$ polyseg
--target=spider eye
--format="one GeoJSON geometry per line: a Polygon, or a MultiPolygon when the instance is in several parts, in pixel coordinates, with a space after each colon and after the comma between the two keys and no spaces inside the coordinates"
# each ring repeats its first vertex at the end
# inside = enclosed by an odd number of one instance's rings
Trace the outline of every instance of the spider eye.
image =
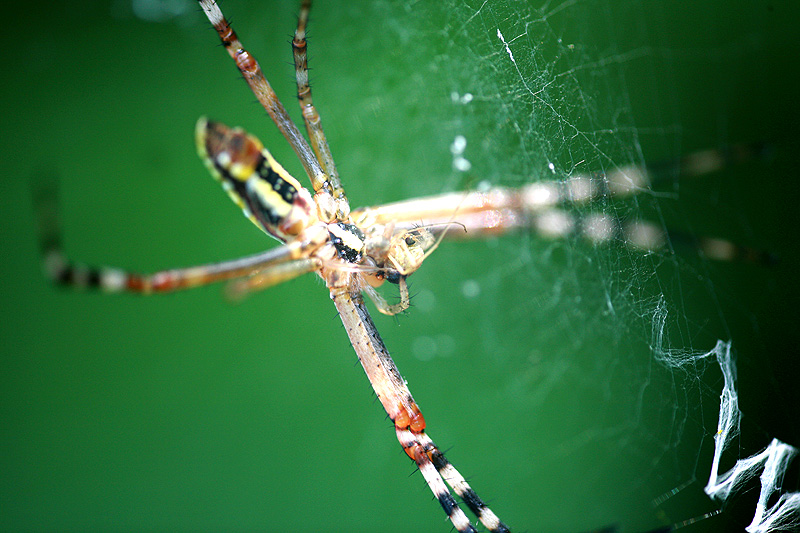
{"type": "Polygon", "coordinates": [[[409,234],[404,238],[406,245],[411,246],[415,245],[417,241],[416,237],[413,236],[409,234]]]}

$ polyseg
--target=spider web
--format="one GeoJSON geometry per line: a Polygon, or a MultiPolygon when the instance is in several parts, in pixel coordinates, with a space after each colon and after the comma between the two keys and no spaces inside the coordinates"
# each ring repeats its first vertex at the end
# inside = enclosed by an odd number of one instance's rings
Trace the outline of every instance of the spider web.
{"type": "MultiPolygon", "coordinates": [[[[712,7],[691,8],[675,3],[643,6],[632,2],[508,2],[485,0],[421,9],[432,24],[416,36],[403,23],[389,29],[409,62],[424,67],[415,76],[439,79],[416,90],[413,81],[396,92],[419,115],[436,117],[425,129],[453,152],[449,178],[407,184],[402,196],[495,185],[518,186],[534,182],[568,183],[584,177],[647,172],[650,182],[626,197],[607,194],[588,207],[576,202],[565,207],[576,225],[599,213],[623,226],[640,224],[666,238],[662,247],[644,252],[634,231],[600,245],[574,230],[567,238],[551,239],[537,230],[445,252],[444,268],[427,264],[415,310],[437,325],[448,322],[435,307],[462,309],[473,330],[455,341],[435,328],[421,327],[411,349],[424,360],[476,350],[494,366],[486,381],[497,384],[506,411],[492,427],[504,430],[503,444],[524,449],[504,480],[519,494],[520,518],[505,520],[535,529],[574,531],[613,525],[627,531],[688,527],[693,530],[776,531],[798,528],[798,465],[790,461],[798,442],[797,372],[787,371],[798,351],[784,340],[796,287],[789,273],[795,257],[793,244],[773,238],[774,228],[784,225],[791,208],[769,193],[763,201],[752,202],[752,194],[766,194],[757,184],[775,177],[796,142],[789,117],[798,118],[788,93],[755,94],[756,89],[777,73],[752,75],[765,51],[779,45],[780,9],[766,8],[720,21],[712,7]],[[780,264],[767,265],[768,257],[723,263],[697,249],[707,235],[780,256],[780,264]],[[726,151],[729,162],[700,172],[700,158],[679,159],[707,148],[726,151]],[[749,161],[736,155],[746,146],[756,152],[749,161]],[[456,276],[444,288],[429,278],[456,276]],[[739,401],[744,407],[744,429],[739,434],[739,401]],[[741,392],[730,378],[739,366],[741,392]],[[774,215],[761,218],[767,202],[774,206],[774,215]],[[743,99],[754,108],[743,113],[743,99]]],[[[409,174],[429,172],[428,137],[402,150],[414,155],[405,167],[409,174]]]]}
{"type": "MultiPolygon", "coordinates": [[[[596,244],[576,232],[553,239],[531,229],[482,241],[445,242],[412,278],[413,307],[408,316],[375,321],[425,414],[432,436],[501,518],[516,530],[586,531],[609,527],[631,532],[683,526],[689,531],[741,531],[757,518],[764,530],[796,527],[797,513],[778,514],[798,490],[798,468],[780,444],[800,445],[796,331],[797,302],[796,127],[800,120],[790,73],[796,70],[796,9],[780,3],[733,11],[729,4],[641,3],[622,0],[543,2],[480,1],[334,3],[318,0],[312,11],[309,46],[314,93],[340,172],[354,207],[477,187],[554,183],[647,170],[651,182],[630,195],[604,195],[589,204],[570,202],[563,209],[575,221],[599,214],[623,224],[648,223],[667,236],[663,246],[644,253],[631,235],[596,244]],[[678,158],[707,149],[724,149],[758,141],[771,148],[759,156],[696,176],[678,158]],[[696,252],[705,235],[778,255],[777,265],[750,261],[718,262],[696,252]]],[[[1,529],[256,530],[448,530],[419,476],[405,479],[412,470],[370,394],[324,291],[314,279],[299,279],[232,307],[213,289],[148,300],[53,293],[40,280],[23,180],[1,196],[5,250],[20,251],[3,263],[3,358],[1,529]]],[[[29,176],[45,166],[61,175],[66,245],[76,258],[146,270],[245,256],[265,247],[264,238],[231,207],[196,159],[190,134],[202,113],[256,133],[288,170],[301,177],[300,164],[249,95],[193,3],[135,1],[40,9],[19,5],[7,35],[4,71],[21,73],[4,84],[4,116],[17,128],[1,146],[9,177],[29,176]]],[[[294,3],[228,1],[221,4],[295,118],[289,37],[297,16],[294,3]]]]}

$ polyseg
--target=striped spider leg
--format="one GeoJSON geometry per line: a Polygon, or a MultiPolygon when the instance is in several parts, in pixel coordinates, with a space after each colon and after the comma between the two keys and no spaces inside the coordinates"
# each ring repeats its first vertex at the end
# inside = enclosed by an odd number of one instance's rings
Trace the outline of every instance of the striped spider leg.
{"type": "Polygon", "coordinates": [[[392,314],[407,307],[408,299],[405,278],[417,269],[433,242],[424,229],[395,231],[394,223],[359,225],[350,216],[349,205],[334,165],[308,83],[305,30],[311,3],[307,0],[302,1],[297,29],[292,43],[299,100],[306,129],[318,161],[313,161],[304,138],[299,135],[257,63],[245,49],[213,0],[199,0],[200,5],[253,92],[297,153],[312,181],[319,220],[328,227],[329,242],[321,248],[319,274],[325,281],[354,348],[376,394],[388,415],[394,421],[399,441],[410,458],[415,461],[429,486],[458,531],[476,531],[445,485],[446,481],[491,532],[509,530],[476,494],[426,434],[424,418],[383,343],[362,299],[362,290],[371,297],[381,312],[392,314]],[[371,288],[380,284],[385,279],[400,283],[402,301],[399,307],[384,307],[371,288]],[[315,174],[317,166],[322,168],[323,176],[315,174]]]}
{"type": "MultiPolygon", "coordinates": [[[[574,234],[596,245],[620,239],[628,247],[641,252],[657,251],[677,241],[692,248],[706,258],[721,261],[740,261],[771,264],[778,259],[768,252],[741,245],[722,238],[704,236],[694,237],[680,231],[664,230],[661,226],[646,220],[622,221],[609,213],[595,210],[575,213],[563,208],[566,204],[581,208],[588,206],[599,199],[627,197],[650,189],[650,167],[629,166],[618,168],[606,174],[576,175],[559,182],[547,181],[530,183],[518,188],[494,186],[472,191],[447,193],[354,210],[351,217],[366,225],[393,224],[395,228],[411,230],[423,220],[433,237],[472,238],[503,234],[509,231],[527,229],[547,238],[563,238],[574,234]],[[455,220],[463,231],[447,231],[455,220]]],[[[707,150],[689,154],[676,162],[683,176],[695,176],[714,171],[725,165],[757,157],[764,148],[759,145],[736,145],[726,150],[707,150]]]]}
{"type": "Polygon", "coordinates": [[[312,183],[313,194],[304,188],[277,163],[257,139],[236,128],[201,118],[196,127],[197,152],[234,202],[256,226],[282,243],[279,247],[240,259],[143,275],[119,269],[80,267],[65,259],[60,246],[54,194],[39,194],[40,232],[48,276],[61,284],[103,289],[110,292],[161,293],[200,286],[219,281],[231,281],[231,294],[240,295],[314,271],[324,280],[359,359],[380,402],[394,424],[400,445],[416,465],[454,526],[460,532],[477,532],[451,493],[451,489],[491,532],[508,532],[508,528],[490,510],[427,435],[424,418],[384,344],[363,301],[362,293],[367,293],[381,313],[395,314],[409,307],[406,280],[439,243],[426,227],[407,227],[393,220],[378,222],[368,217],[352,217],[346,196],[334,164],[308,84],[305,32],[311,1],[303,1],[293,42],[298,95],[310,144],[305,140],[276,96],[255,59],[245,49],[213,0],[198,1],[243,77],[298,156],[312,183]],[[399,285],[402,302],[390,306],[374,289],[386,281],[399,285]]]}
{"type": "Polygon", "coordinates": [[[518,188],[495,186],[464,192],[454,192],[396,202],[375,207],[361,208],[351,213],[354,218],[368,224],[383,224],[390,221],[399,228],[411,229],[422,219],[433,233],[444,233],[450,221],[456,220],[464,231],[447,232],[450,238],[472,238],[496,235],[519,229],[531,229],[546,237],[565,237],[573,233],[578,233],[595,242],[607,241],[621,233],[628,237],[632,246],[643,249],[653,249],[662,245],[660,231],[653,225],[642,222],[622,228],[609,215],[601,213],[585,215],[580,219],[562,208],[564,204],[586,205],[602,197],[618,197],[631,195],[648,188],[646,172],[637,167],[626,167],[603,176],[576,176],[560,182],[548,181],[530,183],[518,188]],[[636,240],[637,233],[642,235],[636,240]]]}
{"type": "MultiPolygon", "coordinates": [[[[379,400],[395,425],[399,441],[411,459],[415,461],[429,486],[458,531],[475,531],[474,527],[459,507],[446,485],[445,480],[490,531],[505,531],[509,530],[483,502],[425,433],[425,420],[390,356],[363,302],[361,291],[373,296],[372,287],[386,279],[400,283],[403,300],[401,308],[408,306],[404,278],[418,268],[432,242],[423,229],[395,231],[393,223],[360,225],[350,218],[349,206],[337,174],[308,83],[305,32],[311,1],[303,0],[293,43],[298,95],[307,132],[324,173],[321,180],[308,171],[315,166],[302,136],[292,133],[295,129],[255,60],[247,52],[213,0],[200,0],[200,4],[248,84],[295,150],[312,180],[319,219],[329,230],[329,246],[324,246],[318,272],[325,280],[352,344],[379,400]],[[364,265],[365,270],[350,265],[364,265]]],[[[384,307],[373,297],[380,311],[391,314],[399,309],[384,307]]]]}

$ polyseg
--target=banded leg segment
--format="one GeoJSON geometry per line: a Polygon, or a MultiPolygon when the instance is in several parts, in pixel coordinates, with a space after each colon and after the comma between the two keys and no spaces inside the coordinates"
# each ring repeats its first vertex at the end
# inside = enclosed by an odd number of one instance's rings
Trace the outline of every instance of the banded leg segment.
{"type": "Polygon", "coordinates": [[[446,482],[479,519],[490,531],[500,533],[508,533],[509,530],[478,496],[462,476],[435,445],[426,434],[422,433],[418,437],[421,445],[427,450],[432,463],[441,476],[446,482]]]}
{"type": "MultiPolygon", "coordinates": [[[[409,230],[421,225],[433,234],[450,239],[487,237],[518,230],[532,230],[546,238],[564,238],[577,235],[594,244],[621,241],[634,250],[649,252],[675,245],[693,249],[708,259],[723,261],[742,261],[770,265],[777,260],[772,254],[723,239],[711,237],[694,237],[678,231],[664,230],[660,225],[644,220],[623,221],[612,214],[598,211],[578,211],[559,208],[561,204],[581,205],[588,204],[604,195],[623,196],[634,192],[634,187],[617,182],[605,183],[597,178],[581,178],[562,183],[544,182],[529,184],[519,188],[494,187],[485,191],[455,192],[354,210],[351,216],[360,224],[394,224],[397,229],[409,230]],[[465,231],[447,231],[452,224],[460,226],[465,231]]],[[[635,174],[630,171],[624,175],[629,177],[635,174]]]]}
{"type": "Polygon", "coordinates": [[[420,472],[437,500],[449,518],[456,530],[463,533],[478,533],[476,529],[461,509],[443,480],[441,475],[435,467],[423,447],[418,444],[414,438],[404,439],[406,435],[411,433],[406,431],[402,436],[398,429],[398,438],[409,456],[415,461],[420,472]]]}
{"type": "MultiPolygon", "coordinates": [[[[462,531],[456,523],[463,516],[445,484],[450,486],[456,494],[478,518],[481,523],[490,531],[494,533],[508,533],[509,529],[480,498],[424,431],[416,432],[410,429],[402,429],[398,427],[397,432],[398,439],[408,455],[416,462],[433,493],[458,530],[462,531]],[[431,467],[435,471],[435,477],[430,471],[431,467]]],[[[475,531],[467,521],[464,531],[475,531]]]]}
{"type": "Polygon", "coordinates": [[[52,280],[59,284],[94,289],[99,289],[109,292],[127,292],[147,294],[171,292],[254,275],[264,276],[275,271],[281,271],[273,276],[276,280],[274,284],[313,270],[316,266],[303,259],[292,259],[298,255],[297,246],[285,245],[268,251],[234,260],[183,268],[164,270],[149,274],[139,274],[116,268],[87,266],[69,261],[59,248],[52,248],[44,253],[46,273],[52,280]],[[287,275],[286,271],[291,271],[292,275],[287,275]]]}
{"type": "Polygon", "coordinates": [[[56,180],[48,178],[35,182],[33,203],[36,208],[40,247],[43,255],[46,275],[58,284],[115,292],[152,293],[170,292],[209,284],[215,282],[243,277],[277,268],[287,269],[285,265],[301,262],[310,249],[319,246],[318,242],[310,240],[299,240],[256,254],[228,261],[184,268],[166,270],[144,275],[116,268],[87,266],[70,261],[63,252],[61,241],[58,207],[58,185],[56,180]]]}
{"type": "Polygon", "coordinates": [[[237,300],[242,298],[250,293],[266,289],[297,277],[303,274],[319,270],[322,266],[321,261],[311,258],[299,259],[285,263],[273,265],[266,269],[255,273],[245,278],[232,281],[227,288],[226,294],[233,299],[237,300]]]}
{"type": "Polygon", "coordinates": [[[463,512],[447,487],[446,481],[491,532],[504,533],[510,531],[481,500],[425,433],[425,421],[408,388],[387,350],[359,294],[352,294],[346,289],[334,289],[331,295],[353,346],[377,396],[390,418],[394,421],[398,439],[406,452],[419,468],[429,487],[458,532],[476,532],[475,528],[463,512]]]}
{"type": "Polygon", "coordinates": [[[321,118],[313,103],[308,72],[306,29],[312,0],[303,0],[300,10],[297,28],[292,42],[297,88],[297,95],[300,105],[307,133],[313,149],[323,169],[328,175],[335,198],[344,198],[345,194],[325,135],[321,123],[321,118]]]}
{"type": "Polygon", "coordinates": [[[403,229],[419,225],[421,221],[426,225],[443,226],[456,221],[469,232],[498,232],[529,224],[529,217],[566,203],[587,204],[605,195],[624,196],[643,186],[640,175],[629,170],[620,172],[614,186],[599,178],[577,178],[563,182],[552,181],[531,183],[518,188],[494,187],[484,190],[447,193],[355,210],[352,214],[354,220],[364,219],[370,223],[387,224],[392,222],[403,229]]]}
{"type": "Polygon", "coordinates": [[[631,165],[614,168],[605,173],[576,174],[557,181],[542,181],[527,184],[517,188],[505,187],[493,187],[475,191],[447,193],[354,210],[352,214],[354,220],[365,217],[373,223],[387,224],[394,222],[404,229],[423,221],[427,224],[446,224],[452,219],[478,231],[489,231],[522,225],[525,214],[535,214],[562,204],[585,205],[604,197],[626,197],[650,190],[650,182],[656,182],[665,169],[679,168],[682,176],[695,177],[719,170],[728,165],[770,155],[769,147],[759,143],[734,145],[723,150],[709,150],[692,153],[677,160],[670,160],[645,166],[631,165]],[[462,222],[461,217],[472,213],[482,213],[486,215],[468,223],[462,222]]]}
{"type": "Polygon", "coordinates": [[[325,189],[332,194],[332,190],[328,178],[315,157],[308,143],[294,124],[263,73],[258,63],[252,55],[244,48],[237,35],[225,18],[214,0],[198,0],[201,7],[218,34],[226,50],[234,61],[253,93],[297,154],[306,172],[311,180],[315,193],[325,189]]]}

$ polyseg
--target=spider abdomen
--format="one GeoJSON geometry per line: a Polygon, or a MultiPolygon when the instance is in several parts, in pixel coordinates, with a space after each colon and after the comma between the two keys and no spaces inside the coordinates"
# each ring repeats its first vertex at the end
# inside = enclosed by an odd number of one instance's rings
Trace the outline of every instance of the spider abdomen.
{"type": "Polygon", "coordinates": [[[284,242],[298,235],[316,220],[310,193],[304,188],[274,159],[257,138],[238,128],[230,128],[220,123],[201,118],[196,125],[196,138],[198,153],[215,178],[221,182],[226,192],[256,226],[279,240],[284,242]]]}

